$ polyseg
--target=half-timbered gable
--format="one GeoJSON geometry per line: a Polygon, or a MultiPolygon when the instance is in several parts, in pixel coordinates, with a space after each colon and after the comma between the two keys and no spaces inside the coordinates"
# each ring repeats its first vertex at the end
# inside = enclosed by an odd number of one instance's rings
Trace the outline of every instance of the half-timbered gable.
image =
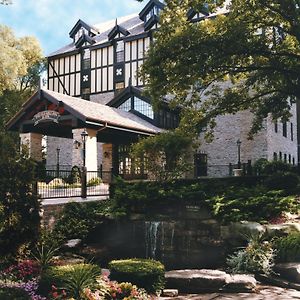
{"type": "Polygon", "coordinates": [[[160,12],[165,6],[161,1],[155,0],[150,0],[144,8],[140,13],[139,15],[140,19],[144,21],[144,27],[146,31],[147,31],[153,28],[157,28],[157,25],[159,20],[159,16],[160,12]]]}

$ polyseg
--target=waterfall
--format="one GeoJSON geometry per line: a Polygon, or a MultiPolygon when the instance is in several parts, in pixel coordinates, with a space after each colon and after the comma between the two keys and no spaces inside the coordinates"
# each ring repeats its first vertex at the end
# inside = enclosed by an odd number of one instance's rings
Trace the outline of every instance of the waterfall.
{"type": "Polygon", "coordinates": [[[146,258],[156,258],[157,242],[158,234],[158,228],[160,224],[160,222],[145,221],[145,238],[146,254],[146,258]]]}

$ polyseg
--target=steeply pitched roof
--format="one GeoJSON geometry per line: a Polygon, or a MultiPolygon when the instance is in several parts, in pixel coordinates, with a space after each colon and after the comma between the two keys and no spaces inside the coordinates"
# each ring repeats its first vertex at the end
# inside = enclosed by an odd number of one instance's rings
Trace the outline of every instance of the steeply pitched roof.
{"type": "Polygon", "coordinates": [[[43,97],[53,103],[64,107],[66,111],[67,111],[74,116],[84,122],[102,126],[106,124],[115,128],[123,128],[133,130],[142,134],[156,134],[164,130],[153,125],[139,117],[129,112],[123,111],[119,109],[73,97],[44,89],[37,92],[24,104],[22,108],[7,124],[8,129],[12,129],[22,117],[27,109],[27,110],[43,97]]]}
{"type": "MultiPolygon", "coordinates": [[[[145,33],[144,24],[137,14],[130,15],[118,18],[118,25],[128,31],[127,37],[133,36],[145,33]]],[[[110,21],[99,24],[92,26],[97,29],[100,33],[91,38],[95,43],[92,45],[95,46],[109,41],[109,34],[115,26],[115,20],[110,20],[110,21]]],[[[76,46],[73,42],[48,55],[48,57],[59,55],[77,50],[76,46]]]]}
{"type": "Polygon", "coordinates": [[[98,34],[99,33],[97,29],[94,27],[89,25],[80,19],[79,19],[72,29],[71,30],[69,34],[69,36],[73,38],[79,29],[79,28],[83,27],[89,31],[94,35],[98,34]]]}

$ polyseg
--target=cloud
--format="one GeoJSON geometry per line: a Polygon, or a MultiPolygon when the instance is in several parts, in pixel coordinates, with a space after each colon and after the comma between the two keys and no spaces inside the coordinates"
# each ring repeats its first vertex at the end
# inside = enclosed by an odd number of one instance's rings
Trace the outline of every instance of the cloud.
{"type": "Polygon", "coordinates": [[[44,0],[14,0],[13,5],[0,7],[0,23],[7,25],[13,28],[18,36],[29,35],[35,36],[39,39],[46,54],[47,54],[69,43],[70,41],[68,34],[79,18],[85,21],[89,24],[95,24],[126,15],[139,12],[146,3],[140,3],[134,0],[44,0]]]}

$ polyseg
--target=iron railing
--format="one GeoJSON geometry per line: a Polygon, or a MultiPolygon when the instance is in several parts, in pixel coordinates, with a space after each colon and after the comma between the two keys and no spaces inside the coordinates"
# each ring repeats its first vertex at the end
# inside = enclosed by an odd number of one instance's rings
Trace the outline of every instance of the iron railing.
{"type": "Polygon", "coordinates": [[[44,171],[43,175],[40,179],[37,184],[37,192],[40,196],[41,199],[62,198],[82,197],[82,195],[87,196],[108,196],[109,194],[108,184],[106,182],[111,182],[111,171],[85,171],[82,169],[77,168],[70,170],[56,170],[58,169],[44,171]]]}

